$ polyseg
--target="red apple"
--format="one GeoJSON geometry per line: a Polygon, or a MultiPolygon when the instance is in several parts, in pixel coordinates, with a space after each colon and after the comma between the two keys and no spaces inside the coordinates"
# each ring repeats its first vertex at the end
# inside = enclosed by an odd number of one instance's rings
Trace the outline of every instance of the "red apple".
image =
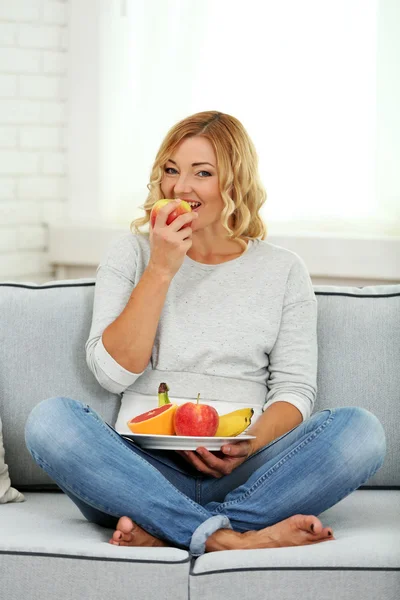
{"type": "MultiPolygon", "coordinates": [[[[180,204],[176,204],[175,200],[167,199],[161,199],[155,203],[151,211],[150,216],[151,227],[155,227],[154,226],[158,212],[162,207],[171,202],[174,202],[176,205],[176,209],[169,213],[167,218],[166,225],[168,225],[174,221],[178,216],[187,212],[191,212],[191,207],[185,200],[181,200],[180,204]]],[[[185,223],[182,228],[190,226],[190,223],[185,223]]]]}
{"type": "Polygon", "coordinates": [[[189,436],[214,436],[218,428],[219,422],[219,415],[215,408],[209,405],[199,403],[200,394],[198,394],[197,403],[188,402],[179,406],[176,410],[174,417],[174,426],[176,435],[189,436]]]}

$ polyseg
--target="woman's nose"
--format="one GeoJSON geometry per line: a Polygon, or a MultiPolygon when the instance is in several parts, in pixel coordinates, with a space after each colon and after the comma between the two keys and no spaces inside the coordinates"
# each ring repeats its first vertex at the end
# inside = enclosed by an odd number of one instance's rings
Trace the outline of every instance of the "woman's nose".
{"type": "Polygon", "coordinates": [[[188,193],[192,188],[190,184],[189,179],[188,177],[181,176],[176,182],[174,188],[175,196],[178,197],[180,193],[181,194],[188,193]]]}

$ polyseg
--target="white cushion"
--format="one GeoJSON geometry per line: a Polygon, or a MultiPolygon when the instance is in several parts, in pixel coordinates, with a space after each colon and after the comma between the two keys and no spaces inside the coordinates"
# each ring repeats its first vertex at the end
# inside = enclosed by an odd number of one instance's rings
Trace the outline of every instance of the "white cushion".
{"type": "Polygon", "coordinates": [[[8,466],[5,462],[5,453],[3,444],[2,427],[2,422],[0,416],[0,504],[3,504],[11,502],[21,502],[25,500],[24,496],[17,490],[11,486],[11,481],[9,475],[8,466]]]}

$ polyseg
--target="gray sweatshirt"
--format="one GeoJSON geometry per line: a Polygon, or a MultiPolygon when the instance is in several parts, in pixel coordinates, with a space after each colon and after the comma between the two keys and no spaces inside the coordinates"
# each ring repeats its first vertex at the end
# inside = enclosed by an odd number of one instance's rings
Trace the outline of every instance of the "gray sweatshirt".
{"type": "Polygon", "coordinates": [[[151,398],[151,403],[138,405],[135,414],[155,408],[159,383],[166,382],[170,389],[170,399],[196,399],[199,392],[203,401],[216,406],[220,415],[245,406],[254,406],[257,416],[274,402],[285,401],[297,407],[305,420],[311,415],[315,401],[317,368],[317,305],[310,277],[302,259],[293,252],[258,239],[250,241],[246,252],[236,259],[217,265],[200,264],[187,256],[170,284],[158,326],[150,361],[143,373],[133,373],[120,366],[107,351],[102,342],[102,334],[106,327],[120,315],[149,262],[150,248],[148,236],[129,233],[115,239],[108,247],[97,269],[91,330],[86,345],[87,364],[101,386],[130,402],[130,407],[124,411],[131,418],[133,398],[151,398]]]}

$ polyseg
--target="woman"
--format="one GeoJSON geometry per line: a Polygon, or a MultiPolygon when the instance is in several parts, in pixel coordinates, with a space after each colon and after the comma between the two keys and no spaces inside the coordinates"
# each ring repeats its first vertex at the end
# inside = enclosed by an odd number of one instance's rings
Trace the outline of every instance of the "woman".
{"type": "Polygon", "coordinates": [[[312,414],[316,394],[317,348],[316,326],[317,306],[310,278],[302,260],[294,253],[265,242],[266,231],[258,212],[265,200],[265,191],[259,179],[256,151],[240,121],[229,115],[213,111],[198,113],[180,122],[170,130],[160,148],[152,170],[144,218],[133,222],[134,230],[111,244],[97,271],[92,325],[86,348],[88,365],[102,387],[123,396],[115,430],[88,406],[70,398],[54,398],[43,401],[32,411],[26,426],[26,443],[33,457],[76,504],[88,520],[116,530],[109,542],[116,545],[168,545],[187,549],[195,556],[216,550],[313,544],[335,539],[331,527],[324,526],[317,516],[363,484],[382,466],[386,450],[385,434],[376,416],[358,406],[329,409],[312,414]],[[224,445],[218,453],[202,448],[187,452],[144,450],[116,432],[127,431],[126,420],[155,407],[158,384],[165,380],[170,387],[170,400],[179,404],[198,395],[223,414],[249,405],[255,412],[249,431],[256,439],[224,445]],[[148,236],[137,228],[148,223],[151,209],[160,198],[188,200],[197,207],[166,226],[167,216],[177,206],[170,202],[160,210],[148,236]]]}

